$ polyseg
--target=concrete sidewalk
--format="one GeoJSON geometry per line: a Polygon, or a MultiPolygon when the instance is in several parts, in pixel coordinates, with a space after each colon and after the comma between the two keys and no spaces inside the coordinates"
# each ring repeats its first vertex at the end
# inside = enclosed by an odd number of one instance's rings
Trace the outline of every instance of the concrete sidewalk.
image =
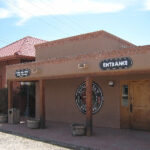
{"type": "Polygon", "coordinates": [[[94,132],[93,136],[90,137],[82,136],[75,137],[71,135],[71,129],[69,124],[49,123],[51,124],[47,124],[47,128],[45,129],[28,129],[25,124],[12,125],[8,124],[0,124],[0,131],[1,131],[18,135],[23,136],[34,139],[50,143],[66,147],[73,149],[84,149],[111,150],[150,150],[150,132],[138,131],[134,130],[122,129],[100,128],[94,128],[94,132]]]}

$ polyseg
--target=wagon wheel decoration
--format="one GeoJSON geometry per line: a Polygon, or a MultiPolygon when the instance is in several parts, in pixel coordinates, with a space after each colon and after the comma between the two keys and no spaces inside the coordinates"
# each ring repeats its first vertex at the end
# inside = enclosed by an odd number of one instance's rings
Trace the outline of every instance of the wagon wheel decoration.
{"type": "MultiPolygon", "coordinates": [[[[102,106],[103,102],[103,95],[102,91],[100,87],[97,83],[93,82],[92,85],[92,113],[94,114],[98,112],[102,106]]],[[[77,89],[75,95],[75,101],[80,111],[85,114],[86,112],[86,84],[84,81],[77,89]]]]}

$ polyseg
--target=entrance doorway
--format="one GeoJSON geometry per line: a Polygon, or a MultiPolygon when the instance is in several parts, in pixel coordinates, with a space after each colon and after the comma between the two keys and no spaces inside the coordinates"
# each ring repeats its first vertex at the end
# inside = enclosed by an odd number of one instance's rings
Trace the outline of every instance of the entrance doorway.
{"type": "Polygon", "coordinates": [[[35,115],[35,83],[33,82],[22,82],[18,85],[20,86],[18,92],[17,92],[15,97],[19,96],[18,97],[18,102],[17,100],[14,104],[14,107],[19,109],[20,111],[20,115],[23,117],[30,117],[28,118],[33,117],[34,119],[35,115]]]}
{"type": "Polygon", "coordinates": [[[150,130],[150,91],[150,80],[145,80],[143,81],[125,81],[121,82],[121,110],[121,119],[120,125],[121,123],[121,128],[142,129],[140,130],[150,130]]]}

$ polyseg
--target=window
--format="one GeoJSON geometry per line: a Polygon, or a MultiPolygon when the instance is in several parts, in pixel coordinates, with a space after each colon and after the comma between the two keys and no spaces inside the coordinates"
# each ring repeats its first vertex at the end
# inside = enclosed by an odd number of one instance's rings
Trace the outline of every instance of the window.
{"type": "Polygon", "coordinates": [[[123,85],[122,88],[122,106],[128,106],[128,85],[123,85]]]}

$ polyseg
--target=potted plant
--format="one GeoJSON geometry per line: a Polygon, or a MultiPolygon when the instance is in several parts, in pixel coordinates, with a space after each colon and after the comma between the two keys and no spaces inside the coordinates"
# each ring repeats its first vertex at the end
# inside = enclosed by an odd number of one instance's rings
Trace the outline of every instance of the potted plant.
{"type": "Polygon", "coordinates": [[[31,119],[27,120],[27,127],[32,129],[36,129],[40,128],[40,120],[34,119],[31,119]]]}

